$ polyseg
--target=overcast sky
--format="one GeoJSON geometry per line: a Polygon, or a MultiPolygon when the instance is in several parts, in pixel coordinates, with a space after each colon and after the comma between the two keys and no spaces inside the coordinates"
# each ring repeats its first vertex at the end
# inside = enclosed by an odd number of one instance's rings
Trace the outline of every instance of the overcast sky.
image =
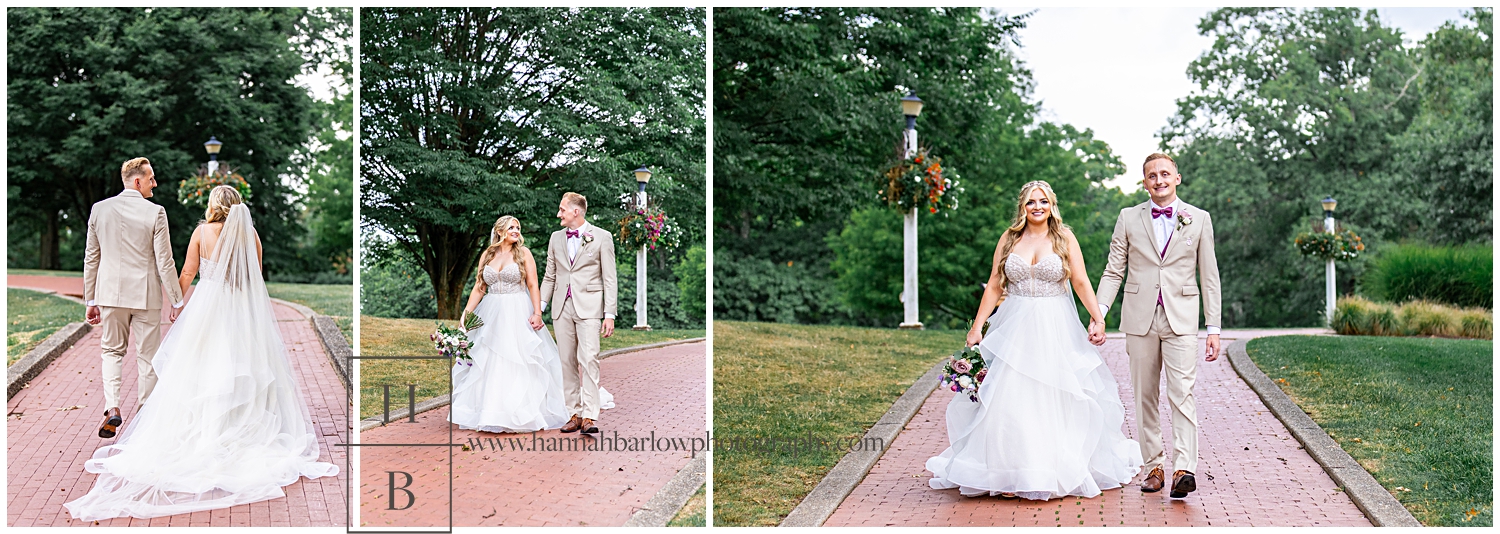
{"type": "MultiPolygon", "coordinates": [[[[1014,15],[1037,9],[1020,32],[1020,56],[1034,74],[1035,96],[1043,105],[1042,119],[1093,129],[1096,137],[1108,143],[1130,171],[1110,183],[1133,191],[1139,179],[1139,164],[1158,147],[1157,132],[1175,112],[1175,101],[1194,89],[1186,75],[1187,65],[1212,44],[1211,39],[1197,35],[1196,24],[1211,8],[999,8],[1002,13],[1014,15]],[[1141,75],[1158,70],[1166,75],[1147,80],[1141,75]]],[[[1448,20],[1463,21],[1464,8],[1378,8],[1383,21],[1402,30],[1409,44],[1416,42],[1448,20]]]]}

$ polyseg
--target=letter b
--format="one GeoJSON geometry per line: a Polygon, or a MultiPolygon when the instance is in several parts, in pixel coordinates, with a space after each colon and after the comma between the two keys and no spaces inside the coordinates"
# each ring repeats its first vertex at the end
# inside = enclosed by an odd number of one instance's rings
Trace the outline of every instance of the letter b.
{"type": "Polygon", "coordinates": [[[409,508],[414,504],[415,498],[413,493],[407,489],[413,482],[413,477],[409,473],[398,471],[388,471],[389,479],[389,505],[388,510],[404,510],[409,508]],[[408,501],[404,506],[396,507],[396,491],[404,492],[408,501]],[[398,473],[406,478],[403,485],[397,488],[396,481],[396,476],[398,473]]]}

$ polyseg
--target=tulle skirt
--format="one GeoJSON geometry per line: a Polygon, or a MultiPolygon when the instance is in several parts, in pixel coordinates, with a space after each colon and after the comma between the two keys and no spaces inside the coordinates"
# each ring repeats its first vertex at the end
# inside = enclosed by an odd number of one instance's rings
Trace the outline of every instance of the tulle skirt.
{"type": "Polygon", "coordinates": [[[1139,472],[1142,463],[1139,445],[1123,435],[1124,409],[1113,376],[1080,324],[1071,297],[1012,297],[1005,300],[990,321],[989,331],[979,346],[990,370],[979,389],[979,403],[955,394],[945,411],[950,448],[925,463],[933,475],[928,484],[935,489],[959,488],[962,495],[975,496],[1007,492],[1038,501],[1061,496],[1095,497],[1103,490],[1124,486],[1139,472]]]}
{"type": "MultiPolygon", "coordinates": [[[[561,363],[556,343],[547,328],[533,331],[527,321],[534,311],[529,295],[525,292],[487,294],[473,311],[484,322],[483,326],[468,334],[473,345],[470,350],[473,365],[456,364],[452,370],[453,389],[449,420],[463,429],[500,433],[522,433],[562,427],[572,415],[566,405],[561,363]]],[[[601,409],[614,408],[613,395],[600,387],[601,409]]]]}
{"type": "Polygon", "coordinates": [[[316,478],[338,474],[337,465],[319,461],[318,437],[293,374],[263,284],[227,289],[223,283],[203,280],[162,343],[153,363],[159,378],[156,386],[133,420],[128,421],[115,444],[99,448],[84,467],[88,472],[100,474],[91,490],[82,498],[65,504],[74,518],[92,521],[126,516],[148,518],[222,508],[283,497],[282,487],[303,477],[316,478]]]}

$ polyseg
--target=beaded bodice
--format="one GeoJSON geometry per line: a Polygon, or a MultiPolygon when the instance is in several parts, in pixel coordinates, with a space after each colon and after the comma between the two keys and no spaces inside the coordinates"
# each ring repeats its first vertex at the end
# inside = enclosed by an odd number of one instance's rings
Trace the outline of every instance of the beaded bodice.
{"type": "Polygon", "coordinates": [[[1007,258],[1005,265],[1008,282],[1006,290],[1007,296],[1042,297],[1064,296],[1067,292],[1067,287],[1065,283],[1062,259],[1058,254],[1052,253],[1045,255],[1034,265],[1028,263],[1022,256],[1012,253],[1007,258]]]}
{"type": "Polygon", "coordinates": [[[498,294],[521,293],[526,291],[522,274],[517,263],[512,263],[497,271],[487,264],[484,268],[484,277],[487,287],[487,294],[498,294]]]}

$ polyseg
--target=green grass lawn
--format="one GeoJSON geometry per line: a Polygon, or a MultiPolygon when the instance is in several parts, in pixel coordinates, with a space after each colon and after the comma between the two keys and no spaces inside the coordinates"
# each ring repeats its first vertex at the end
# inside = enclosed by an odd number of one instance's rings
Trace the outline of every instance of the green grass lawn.
{"type": "Polygon", "coordinates": [[[1426,526],[1492,526],[1493,415],[1492,411],[1493,341],[1432,338],[1283,336],[1252,340],[1247,347],[1249,355],[1264,372],[1426,526]]]}
{"type": "Polygon", "coordinates": [[[7,292],[8,326],[7,330],[8,350],[8,365],[16,362],[48,337],[69,323],[83,321],[85,307],[79,303],[44,293],[22,289],[8,288],[7,292]]]}
{"type": "Polygon", "coordinates": [[[705,508],[706,500],[704,486],[700,486],[696,493],[688,500],[674,518],[668,523],[669,527],[706,527],[705,508]]]}
{"type": "MultiPolygon", "coordinates": [[[[278,283],[267,282],[267,290],[271,297],[298,303],[308,307],[320,314],[333,317],[346,338],[352,340],[353,285],[340,284],[327,285],[278,283]]],[[[82,277],[82,271],[62,271],[27,269],[7,269],[8,275],[52,276],[67,277],[82,277]]]]}
{"type": "Polygon", "coordinates": [[[14,276],[18,275],[25,276],[48,276],[71,277],[80,278],[84,275],[82,271],[41,270],[37,269],[7,269],[8,274],[14,276]]]}
{"type": "Polygon", "coordinates": [[[334,318],[345,338],[352,343],[353,291],[353,284],[311,284],[267,283],[267,290],[271,297],[298,303],[313,309],[316,313],[334,318]]]}
{"type": "MultiPolygon", "coordinates": [[[[443,395],[448,393],[450,366],[446,360],[360,360],[359,367],[361,404],[360,419],[378,415],[383,411],[383,384],[391,384],[392,410],[406,406],[408,391],[406,384],[417,383],[416,402],[443,395]]],[[[361,320],[360,356],[387,356],[436,355],[429,336],[436,328],[436,321],[431,319],[393,319],[363,316],[361,320]]],[[[703,337],[705,330],[662,330],[638,331],[617,328],[613,337],[601,339],[601,351],[672,340],[703,337]]]]}
{"type": "MultiPolygon", "coordinates": [[[[923,331],[716,321],[714,345],[714,439],[802,438],[810,434],[817,439],[857,438],[863,435],[924,372],[963,346],[965,331],[923,331]]],[[[714,453],[715,526],[776,526],[842,457],[841,451],[739,451],[720,449],[714,453]]]]}

